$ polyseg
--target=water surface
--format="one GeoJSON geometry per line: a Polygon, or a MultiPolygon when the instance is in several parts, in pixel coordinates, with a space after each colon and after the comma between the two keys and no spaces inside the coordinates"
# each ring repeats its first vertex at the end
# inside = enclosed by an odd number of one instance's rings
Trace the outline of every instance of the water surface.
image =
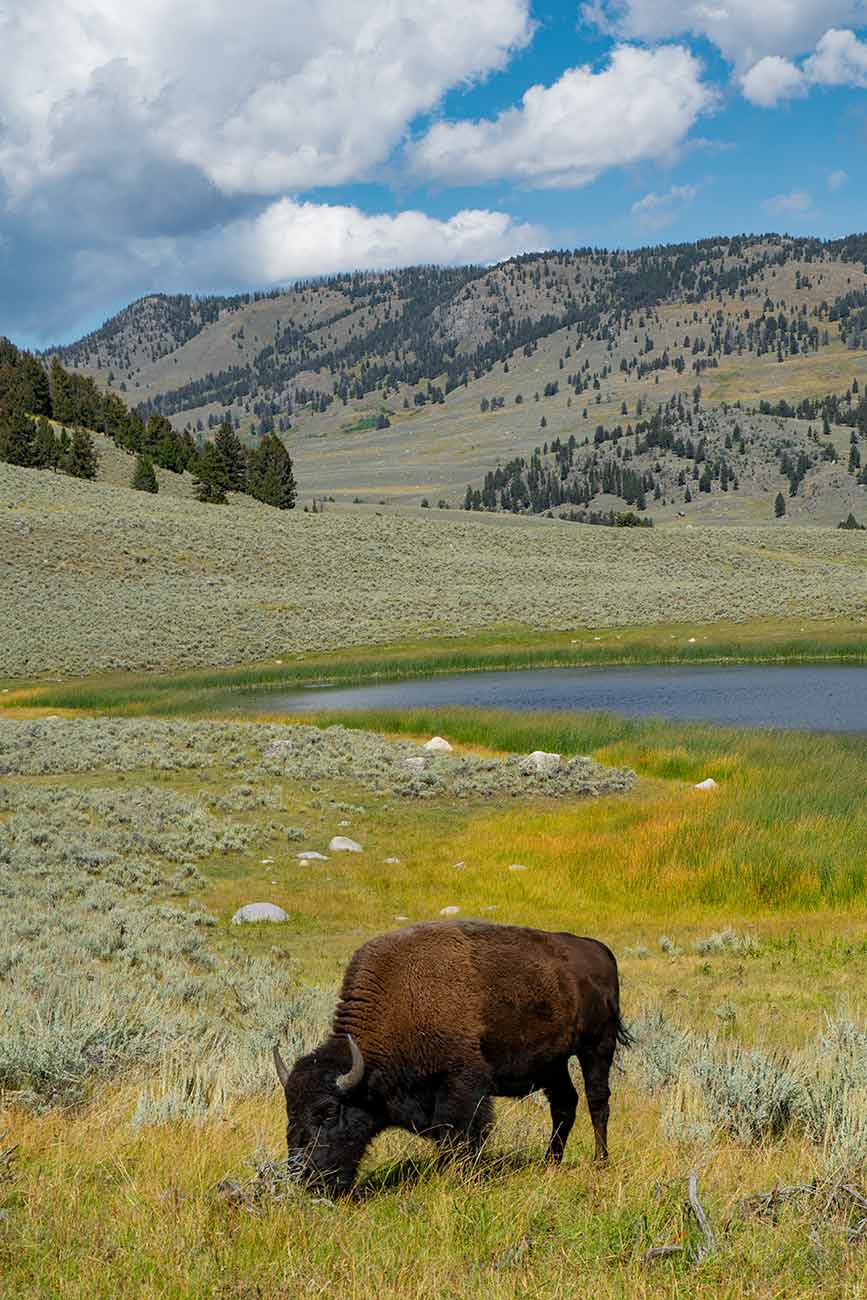
{"type": "Polygon", "coordinates": [[[867,666],[678,665],[667,667],[572,669],[541,669],[457,674],[349,687],[323,687],[257,695],[253,706],[295,714],[329,710],[442,708],[461,706],[524,711],[603,711],[629,716],[704,721],[733,726],[826,731],[867,731],[867,666]]]}

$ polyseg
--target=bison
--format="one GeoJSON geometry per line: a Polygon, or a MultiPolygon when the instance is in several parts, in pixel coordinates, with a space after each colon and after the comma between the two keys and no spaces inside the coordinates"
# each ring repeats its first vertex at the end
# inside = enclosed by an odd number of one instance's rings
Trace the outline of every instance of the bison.
{"type": "Polygon", "coordinates": [[[617,963],[611,951],[596,939],[470,920],[417,924],[373,938],[355,952],[345,974],[331,1034],[317,1049],[299,1059],[290,1073],[275,1046],[274,1059],[286,1099],[289,1158],[304,1177],[336,1196],[349,1191],[364,1151],[376,1134],[389,1127],[403,1128],[452,1149],[477,1150],[491,1126],[491,1096],[521,1097],[541,1088],[549,1101],[553,1127],[547,1155],[559,1162],[575,1119],[577,1096],[567,1065],[572,1054],[579,1059],[595,1136],[596,1158],[606,1159],[610,1068],[617,1044],[629,1039],[620,1016],[617,963]]]}

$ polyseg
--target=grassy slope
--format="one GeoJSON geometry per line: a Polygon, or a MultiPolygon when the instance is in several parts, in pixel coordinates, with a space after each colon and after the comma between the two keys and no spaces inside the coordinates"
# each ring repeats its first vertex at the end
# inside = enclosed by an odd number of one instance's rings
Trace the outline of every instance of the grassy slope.
{"type": "Polygon", "coordinates": [[[2,465],[0,474],[0,559],[5,558],[4,593],[16,616],[0,647],[0,676],[25,678],[129,670],[147,671],[257,663],[337,649],[453,638],[456,651],[463,637],[479,634],[525,638],[525,644],[561,631],[577,641],[585,630],[679,624],[687,641],[696,624],[792,620],[792,633],[814,621],[857,623],[867,610],[867,550],[861,533],[790,527],[672,530],[581,528],[567,523],[443,518],[437,510],[424,519],[365,514],[279,512],[253,504],[218,507],[2,465]]]}
{"type": "MultiPolygon", "coordinates": [[[[816,1220],[810,1206],[784,1205],[774,1223],[738,1212],[746,1193],[825,1175],[827,1159],[798,1133],[754,1147],[719,1133],[711,1140],[667,1137],[664,1123],[671,1095],[648,1096],[631,1072],[613,1079],[612,1165],[602,1174],[591,1167],[589,1125],[582,1110],[563,1170],[544,1174],[538,1162],[547,1129],[546,1114],[531,1101],[502,1104],[492,1151],[476,1170],[432,1168],[423,1144],[394,1133],[378,1141],[365,1166],[366,1195],[336,1209],[302,1196],[252,1212],[216,1194],[221,1177],[240,1177],[255,1148],[281,1149],[281,1108],[277,1093],[233,1102],[220,1118],[135,1131],[129,1121],[144,1080],[135,1077],[104,1089],[81,1111],[30,1116],[6,1103],[1,1146],[19,1142],[14,1177],[0,1178],[0,1258],[7,1295],[47,1299],[275,1300],[307,1294],[399,1298],[592,1294],[609,1297],[857,1296],[867,1284],[863,1251],[845,1247],[846,1218],[832,1208],[816,1220]],[[703,1198],[721,1238],[720,1255],[694,1268],[684,1259],[642,1266],[644,1250],[694,1233],[683,1211],[686,1173],[699,1167],[703,1198]]],[[[791,1051],[815,1036],[822,1011],[862,1015],[867,958],[863,857],[867,755],[863,743],[842,738],[767,735],[577,718],[535,719],[439,715],[402,720],[404,726],[444,730],[477,746],[523,749],[532,741],[635,765],[643,777],[637,796],[566,806],[420,806],[366,799],[366,811],[344,813],[367,851],[299,872],[282,831],[267,832],[274,811],[253,813],[264,833],[249,851],[200,864],[210,883],[202,900],[219,918],[212,945],[267,954],[275,932],[230,931],[227,920],[238,901],[265,895],[288,907],[293,918],[279,940],[305,978],[333,984],[349,952],[367,935],[393,924],[393,915],[434,916],[445,902],[508,920],[598,932],[620,955],[626,1015],[654,1005],[698,1031],[722,1032],[735,1045],[791,1051]],[[726,923],[748,930],[761,940],[759,956],[694,955],[691,942],[726,923]],[[694,791],[691,783],[712,771],[722,785],[710,797],[694,791]],[[658,945],[663,932],[682,952],[668,956],[658,945]],[[650,955],[628,954],[639,943],[650,955]]],[[[279,823],[310,819],[310,792],[287,781],[279,823]]],[[[195,792],[196,775],[165,773],[167,788],[195,792]]],[[[210,794],[238,780],[217,766],[207,773],[210,794]]],[[[321,835],[328,835],[329,800],[342,792],[323,787],[321,835]]],[[[126,776],[147,790],[152,778],[144,771],[126,776]]],[[[343,800],[365,798],[358,789],[343,788],[343,800]]]]}

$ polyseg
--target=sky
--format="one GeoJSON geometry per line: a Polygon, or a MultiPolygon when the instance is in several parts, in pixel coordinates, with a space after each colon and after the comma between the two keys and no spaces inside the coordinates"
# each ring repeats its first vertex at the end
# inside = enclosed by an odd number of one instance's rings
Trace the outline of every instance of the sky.
{"type": "Polygon", "coordinates": [[[433,263],[493,262],[527,250],[577,246],[628,247],[766,230],[834,237],[867,227],[867,0],[473,0],[192,0],[3,0],[0,23],[0,332],[26,348],[73,340],[140,295],[155,292],[228,293],[347,270],[433,263]]]}

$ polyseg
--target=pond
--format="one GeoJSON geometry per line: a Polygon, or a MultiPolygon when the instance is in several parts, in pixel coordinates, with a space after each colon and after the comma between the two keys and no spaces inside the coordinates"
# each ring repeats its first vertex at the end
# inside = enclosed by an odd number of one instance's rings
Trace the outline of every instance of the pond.
{"type": "Polygon", "coordinates": [[[458,706],[526,711],[603,711],[629,716],[712,722],[720,725],[824,731],[867,731],[867,666],[833,666],[679,665],[652,667],[588,669],[542,669],[455,674],[348,687],[324,687],[257,695],[253,706],[297,715],[328,710],[446,708],[458,706]]]}

